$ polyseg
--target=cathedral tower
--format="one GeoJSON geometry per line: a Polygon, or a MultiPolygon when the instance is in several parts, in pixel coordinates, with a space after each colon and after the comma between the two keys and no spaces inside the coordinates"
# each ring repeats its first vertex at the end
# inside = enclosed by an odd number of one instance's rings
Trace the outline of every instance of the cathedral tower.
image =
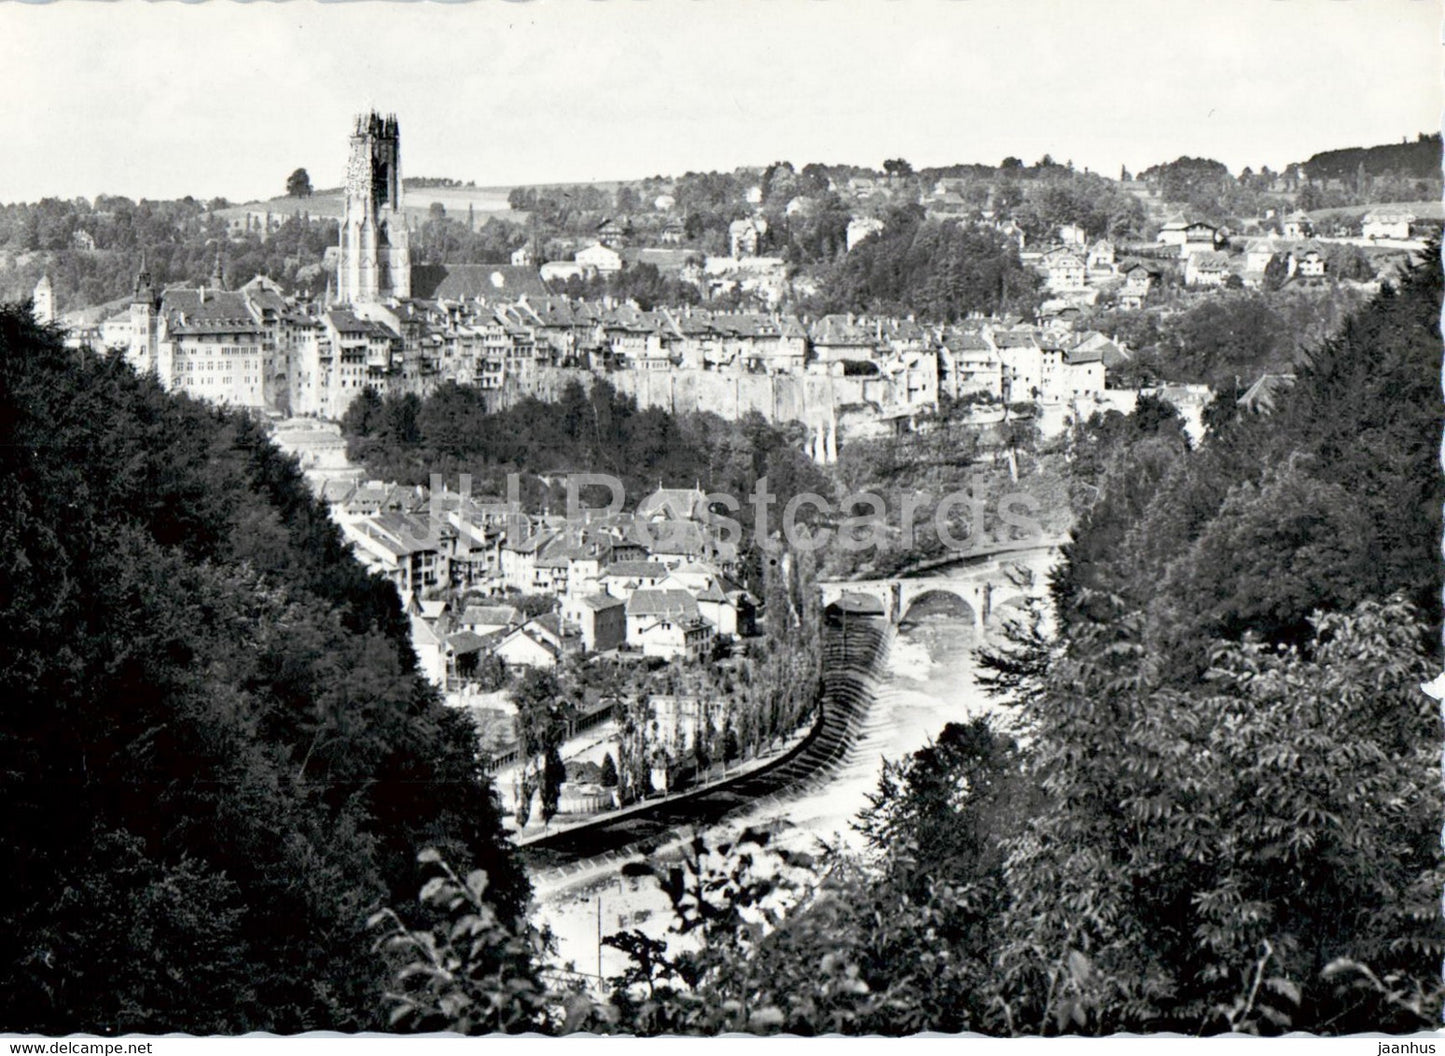
{"type": "Polygon", "coordinates": [[[399,133],[396,118],[373,113],[357,118],[351,137],[345,189],[345,211],[340,234],[340,260],[338,266],[338,301],[347,304],[371,303],[410,296],[410,268],[408,235],[402,210],[402,186],[399,165],[399,133]]]}

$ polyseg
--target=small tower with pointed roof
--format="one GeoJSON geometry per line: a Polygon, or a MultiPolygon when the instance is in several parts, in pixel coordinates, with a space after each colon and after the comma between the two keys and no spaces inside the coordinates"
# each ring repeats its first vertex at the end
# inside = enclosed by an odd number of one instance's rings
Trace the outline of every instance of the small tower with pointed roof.
{"type": "Polygon", "coordinates": [[[155,369],[159,330],[160,296],[154,284],[143,253],[141,266],[136,278],[130,308],[131,332],[127,358],[138,372],[145,373],[155,369]]]}

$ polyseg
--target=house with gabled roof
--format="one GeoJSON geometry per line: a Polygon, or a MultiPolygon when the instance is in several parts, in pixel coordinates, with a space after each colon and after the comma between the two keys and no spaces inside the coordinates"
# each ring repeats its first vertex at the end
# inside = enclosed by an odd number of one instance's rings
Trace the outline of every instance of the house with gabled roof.
{"type": "Polygon", "coordinates": [[[1107,239],[1099,239],[1090,246],[1086,261],[1087,270],[1091,273],[1097,273],[1111,275],[1115,273],[1116,255],[1116,249],[1114,243],[1107,239]]]}
{"type": "Polygon", "coordinates": [[[510,605],[487,605],[476,604],[466,606],[456,620],[457,627],[479,635],[486,635],[497,631],[508,630],[523,623],[522,615],[518,609],[510,605]]]}
{"type": "Polygon", "coordinates": [[[1246,272],[1262,274],[1270,264],[1282,251],[1281,243],[1272,238],[1260,238],[1251,240],[1246,243],[1244,255],[1246,272]]]}
{"type": "Polygon", "coordinates": [[[447,659],[443,639],[434,625],[416,613],[409,613],[409,620],[411,645],[417,660],[418,669],[430,682],[439,687],[446,687],[447,659]]]}
{"type": "Polygon", "coordinates": [[[1309,243],[1295,250],[1291,257],[1294,273],[1303,279],[1315,279],[1324,278],[1326,274],[1326,260],[1319,244],[1309,243]]]}
{"type": "Polygon", "coordinates": [[[696,600],[685,590],[644,589],[635,591],[627,601],[626,613],[628,645],[641,649],[644,655],[669,659],[701,660],[708,654],[714,634],[714,628],[701,617],[696,600]]]}
{"type": "Polygon", "coordinates": [[[1224,285],[1230,273],[1229,259],[1227,255],[1214,251],[1203,251],[1190,254],[1185,264],[1184,275],[1187,286],[1216,287],[1224,285]]]}
{"type": "Polygon", "coordinates": [[[612,274],[622,269],[622,257],[613,249],[598,242],[574,253],[574,261],[585,270],[591,270],[604,275],[612,274]]]}
{"type": "Polygon", "coordinates": [[[849,252],[865,239],[875,234],[881,233],[885,228],[884,222],[878,218],[865,216],[852,218],[847,226],[845,237],[846,251],[849,252]]]}
{"type": "Polygon", "coordinates": [[[1181,217],[1176,216],[1162,223],[1155,239],[1159,245],[1183,246],[1186,240],[1186,232],[1189,223],[1181,217]]]}
{"type": "Polygon", "coordinates": [[[1416,219],[1412,213],[1404,212],[1377,210],[1366,214],[1362,220],[1362,236],[1369,239],[1409,240],[1412,226],[1416,219]]]}
{"type": "Polygon", "coordinates": [[[1162,224],[1156,240],[1161,245],[1177,246],[1180,250],[1180,256],[1187,256],[1196,252],[1215,250],[1221,244],[1222,238],[1217,227],[1207,222],[1198,220],[1190,221],[1178,216],[1162,224]]]}
{"type": "Polygon", "coordinates": [[[653,560],[671,568],[687,562],[709,559],[712,551],[710,535],[706,525],[696,521],[684,520],[660,519],[650,522],[648,529],[650,537],[649,549],[653,560]]]}
{"type": "Polygon", "coordinates": [[[686,239],[686,230],[685,223],[680,218],[672,217],[663,224],[659,237],[660,242],[665,245],[677,245],[683,243],[686,239]]]}
{"type": "Polygon", "coordinates": [[[760,240],[766,233],[768,228],[767,221],[759,215],[733,221],[729,226],[729,245],[730,255],[733,259],[738,260],[758,255],[760,240]]]}
{"type": "Polygon", "coordinates": [[[403,599],[416,593],[434,590],[449,582],[450,577],[444,536],[448,526],[434,521],[425,514],[415,515],[393,510],[361,518],[347,519],[341,525],[343,534],[357,557],[368,570],[381,574],[395,585],[403,599]]]}
{"type": "Polygon", "coordinates": [[[1251,413],[1266,415],[1273,412],[1289,390],[1293,388],[1297,377],[1291,373],[1265,373],[1258,379],[1238,398],[1237,403],[1240,407],[1251,413]]]}
{"type": "Polygon", "coordinates": [[[655,588],[668,576],[670,571],[665,564],[648,560],[623,560],[614,562],[604,567],[599,578],[601,584],[608,593],[625,599],[637,590],[655,588]]]}
{"type": "Polygon", "coordinates": [[[1087,270],[1085,261],[1070,250],[1057,250],[1045,255],[1041,265],[1048,289],[1056,291],[1068,291],[1081,289],[1086,286],[1087,270]]]}
{"type": "Polygon", "coordinates": [[[532,591],[537,587],[537,562],[542,549],[555,537],[555,532],[541,531],[513,539],[509,536],[502,543],[500,553],[500,569],[502,580],[507,586],[524,593],[532,591]]]}
{"type": "Polygon", "coordinates": [[[1291,240],[1298,240],[1310,237],[1313,233],[1313,225],[1309,216],[1301,210],[1297,209],[1281,219],[1281,231],[1283,238],[1291,240]]]}
{"type": "Polygon", "coordinates": [[[1118,294],[1120,307],[1129,310],[1142,309],[1149,294],[1158,278],[1158,273],[1141,263],[1135,263],[1125,267],[1122,272],[1124,280],[1118,294]]]}
{"type": "Polygon", "coordinates": [[[619,249],[625,246],[632,232],[632,226],[627,217],[609,217],[603,219],[595,229],[594,236],[601,245],[613,249],[619,249]]]}
{"type": "Polygon", "coordinates": [[[741,622],[740,611],[744,604],[750,604],[746,591],[711,565],[694,562],[678,566],[661,585],[662,590],[682,589],[691,594],[697,604],[699,615],[710,623],[717,634],[731,636],[739,634],[741,622]]]}
{"type": "Polygon", "coordinates": [[[637,515],[648,520],[658,519],[708,521],[710,517],[706,502],[706,494],[697,486],[690,488],[663,488],[660,483],[658,488],[639,502],[636,508],[637,515]]]}
{"type": "Polygon", "coordinates": [[[1065,369],[1062,373],[1062,387],[1066,398],[1101,395],[1106,386],[1106,370],[1101,348],[1075,348],[1065,354],[1065,369]]]}
{"type": "Polygon", "coordinates": [[[992,345],[979,333],[951,326],[943,332],[937,354],[940,376],[940,386],[955,398],[970,393],[985,393],[997,397],[1001,395],[1001,380],[1002,364],[992,345]]]}

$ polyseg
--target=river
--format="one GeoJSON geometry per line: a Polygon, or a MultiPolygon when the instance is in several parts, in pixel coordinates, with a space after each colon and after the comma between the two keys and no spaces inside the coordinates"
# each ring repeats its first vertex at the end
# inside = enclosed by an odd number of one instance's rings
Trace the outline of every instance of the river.
{"type": "MultiPolygon", "coordinates": [[[[848,822],[867,805],[867,795],[876,788],[881,760],[900,758],[926,745],[949,721],[963,721],[996,708],[973,680],[972,652],[980,640],[971,620],[935,614],[898,629],[865,728],[846,761],[831,773],[820,789],[760,805],[705,832],[710,843],[753,825],[775,829],[774,843],[798,850],[813,849],[818,839],[857,846],[858,840],[848,822]]],[[[533,877],[539,906],[538,921],[553,930],[557,944],[556,964],[573,963],[580,973],[599,973],[599,935],[635,928],[655,937],[664,937],[671,921],[667,900],[650,878],[622,878],[615,859],[572,871],[549,870],[533,877]]],[[[627,962],[622,952],[600,947],[600,973],[605,976],[620,974],[627,962]]]]}

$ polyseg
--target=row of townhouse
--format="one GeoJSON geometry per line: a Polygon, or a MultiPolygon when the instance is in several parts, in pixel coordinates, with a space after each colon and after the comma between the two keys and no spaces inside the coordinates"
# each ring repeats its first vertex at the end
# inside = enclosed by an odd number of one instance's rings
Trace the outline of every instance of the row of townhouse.
{"type": "MultiPolygon", "coordinates": [[[[936,405],[949,349],[941,328],[907,319],[828,314],[809,324],[781,313],[712,311],[689,307],[642,310],[634,305],[576,301],[554,296],[508,295],[489,302],[482,286],[454,299],[389,301],[337,307],[286,299],[270,281],[258,278],[237,291],[176,287],[157,292],[144,275],[130,303],[104,323],[99,334],[130,357],[139,371],[155,371],[166,385],[216,402],[272,413],[340,419],[354,400],[369,387],[385,394],[426,394],[446,380],[494,391],[510,385],[525,393],[546,368],[568,367],[598,371],[712,371],[762,375],[825,374],[887,378],[890,391],[911,406],[936,405]]],[[[968,364],[952,372],[954,391],[968,391],[985,372],[968,364]]]]}
{"type": "Polygon", "coordinates": [[[944,389],[955,398],[979,393],[1006,402],[1037,401],[1052,403],[1096,396],[1105,390],[1107,371],[1128,361],[1129,353],[1117,342],[1096,331],[1073,331],[1060,328],[986,323],[981,325],[948,327],[941,332],[940,367],[944,389]]]}

